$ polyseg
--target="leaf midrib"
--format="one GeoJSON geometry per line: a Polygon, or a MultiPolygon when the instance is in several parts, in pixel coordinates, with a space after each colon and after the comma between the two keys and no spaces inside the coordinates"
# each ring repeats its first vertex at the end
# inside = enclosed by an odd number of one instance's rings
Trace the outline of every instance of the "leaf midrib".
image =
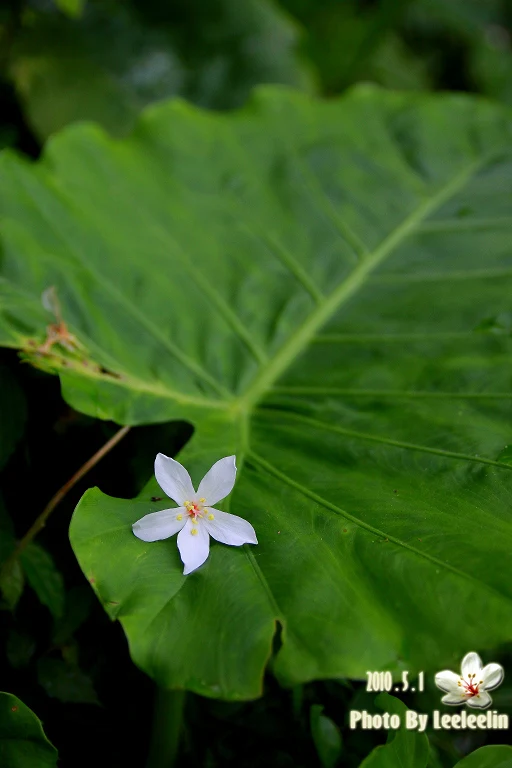
{"type": "MultiPolygon", "coordinates": [[[[317,306],[271,359],[265,365],[261,365],[259,371],[245,392],[235,399],[223,397],[210,402],[201,396],[194,398],[195,404],[203,406],[206,410],[224,408],[231,414],[243,413],[250,414],[274,383],[304,350],[319,330],[365,283],[378,266],[416,229],[423,225],[428,216],[457,192],[489,158],[483,158],[466,166],[434,195],[426,199],[370,253],[357,265],[348,277],[327,297],[316,296],[317,306]]],[[[188,357],[180,351],[181,359],[192,372],[198,373],[188,357]]],[[[107,288],[115,293],[116,298],[125,298],[119,296],[114,286],[108,284],[107,288]]],[[[200,376],[219,386],[217,382],[212,382],[203,369],[200,376]]],[[[188,398],[175,398],[184,404],[188,398]]],[[[82,258],[78,258],[81,267],[85,268],[82,258]]],[[[130,310],[137,314],[136,308],[130,306],[130,310]]],[[[145,326],[146,318],[139,318],[145,326]]],[[[155,333],[155,328],[151,326],[150,331],[155,333]]]]}
{"type": "MultiPolygon", "coordinates": [[[[379,245],[365,260],[360,262],[348,278],[322,303],[318,304],[316,308],[283,346],[269,363],[268,367],[260,371],[247,391],[237,400],[237,406],[240,410],[240,445],[237,454],[240,458],[239,469],[240,471],[248,454],[254,455],[250,448],[250,416],[265,394],[288,367],[305,348],[317,332],[339,308],[350,299],[364,284],[366,279],[408,236],[421,223],[436,209],[456,193],[488,159],[483,158],[466,167],[432,197],[426,200],[419,206],[392,232],[379,245]]],[[[272,590],[256,559],[244,547],[244,551],[270,599],[270,606],[275,612],[277,605],[272,590]]],[[[464,577],[471,578],[446,564],[447,568],[464,577]]],[[[425,559],[437,562],[431,555],[425,559]]],[[[416,554],[424,554],[411,547],[416,554]]],[[[404,544],[397,539],[396,544],[404,544]]]]}
{"type": "MultiPolygon", "coordinates": [[[[232,414],[250,414],[267,392],[314,338],[315,335],[326,323],[365,283],[378,266],[416,229],[421,227],[429,215],[455,194],[488,159],[487,157],[467,165],[435,194],[425,200],[369,254],[357,265],[348,277],[328,296],[320,300],[316,297],[318,302],[315,308],[266,365],[261,365],[259,371],[245,392],[233,400],[222,398],[209,402],[201,397],[195,398],[197,405],[204,404],[205,410],[222,408],[232,414]]],[[[189,360],[187,356],[187,366],[192,370],[193,366],[188,366],[189,360]]],[[[84,267],[83,260],[79,259],[80,265],[84,267]]],[[[187,398],[180,398],[183,404],[187,398]]],[[[202,377],[206,373],[201,371],[202,377]]]]}
{"type": "Polygon", "coordinates": [[[459,191],[472,176],[478,170],[488,161],[487,157],[469,164],[446,184],[433,196],[425,200],[362,261],[357,265],[347,279],[340,284],[307,318],[270,361],[266,368],[261,368],[251,385],[237,401],[237,407],[250,413],[275,382],[304,350],[318,330],[363,286],[370,275],[428,216],[459,191]]]}

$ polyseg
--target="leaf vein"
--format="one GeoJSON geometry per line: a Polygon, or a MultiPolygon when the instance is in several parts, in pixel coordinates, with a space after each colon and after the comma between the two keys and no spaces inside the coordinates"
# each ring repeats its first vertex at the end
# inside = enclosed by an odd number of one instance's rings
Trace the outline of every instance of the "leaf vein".
{"type": "MultiPolygon", "coordinates": [[[[281,412],[281,417],[302,422],[323,430],[345,435],[359,439],[380,443],[394,447],[407,449],[437,455],[456,460],[461,460],[484,464],[512,470],[512,465],[488,459],[467,454],[440,449],[393,439],[349,429],[336,425],[326,424],[326,423],[298,413],[281,412]]],[[[271,415],[275,420],[275,409],[266,409],[262,406],[260,409],[260,414],[265,415],[271,415]],[[270,413],[264,414],[265,410],[270,413]]]]}
{"type": "Polygon", "coordinates": [[[426,199],[403,220],[401,224],[383,239],[379,246],[355,267],[346,280],[341,283],[307,318],[270,361],[266,368],[260,370],[241,399],[246,406],[253,406],[304,349],[314,335],[330,318],[344,304],[364,285],[367,278],[387,256],[395,250],[425,218],[459,191],[478,169],[483,165],[486,160],[482,159],[465,167],[433,196],[426,199]]]}
{"type": "MultiPolygon", "coordinates": [[[[101,286],[124,308],[126,312],[134,317],[186,368],[196,376],[206,382],[221,395],[225,396],[230,393],[219,384],[215,378],[208,373],[197,363],[171,341],[153,322],[150,318],[143,313],[116,288],[113,283],[102,276],[90,263],[85,261],[73,242],[59,230],[59,236],[67,248],[69,253],[73,255],[75,262],[101,286]]],[[[40,205],[25,183],[21,180],[22,187],[41,215],[50,226],[52,225],[44,206],[40,205]]]]}
{"type": "Polygon", "coordinates": [[[455,399],[512,399],[512,392],[460,392],[397,390],[370,390],[329,387],[303,386],[274,386],[271,392],[293,396],[326,396],[335,395],[351,397],[369,397],[424,398],[455,399]]]}
{"type": "Polygon", "coordinates": [[[280,480],[320,505],[341,516],[363,529],[381,538],[389,541],[432,563],[437,566],[449,571],[458,576],[476,583],[481,589],[483,585],[486,590],[500,597],[509,600],[509,596],[502,593],[490,585],[480,581],[473,576],[426,552],[420,550],[410,544],[379,529],[361,520],[309,489],[274,467],[252,450],[250,452],[251,459],[265,470],[280,480]]]}

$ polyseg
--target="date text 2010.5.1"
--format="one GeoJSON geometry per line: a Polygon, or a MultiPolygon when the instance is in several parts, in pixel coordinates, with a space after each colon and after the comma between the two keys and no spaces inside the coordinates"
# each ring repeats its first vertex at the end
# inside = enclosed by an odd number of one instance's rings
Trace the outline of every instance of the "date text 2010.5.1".
{"type": "Polygon", "coordinates": [[[396,692],[415,691],[424,691],[424,671],[418,672],[418,679],[416,685],[412,685],[409,681],[409,671],[402,672],[400,681],[394,683],[391,672],[387,671],[367,671],[367,683],[366,690],[372,692],[392,691],[396,692]]]}

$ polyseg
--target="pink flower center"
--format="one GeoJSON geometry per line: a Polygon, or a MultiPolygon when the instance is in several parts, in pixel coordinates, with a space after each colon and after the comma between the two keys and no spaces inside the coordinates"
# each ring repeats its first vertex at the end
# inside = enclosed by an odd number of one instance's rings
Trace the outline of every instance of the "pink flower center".
{"type": "Polygon", "coordinates": [[[471,698],[475,696],[479,695],[479,686],[483,684],[482,680],[477,683],[475,680],[476,673],[469,673],[467,682],[462,676],[459,683],[464,689],[464,694],[467,698],[471,698]]]}
{"type": "Polygon", "coordinates": [[[201,498],[199,501],[185,501],[184,505],[187,511],[187,514],[192,520],[195,523],[198,517],[201,518],[203,517],[205,513],[204,504],[206,500],[201,498]]]}

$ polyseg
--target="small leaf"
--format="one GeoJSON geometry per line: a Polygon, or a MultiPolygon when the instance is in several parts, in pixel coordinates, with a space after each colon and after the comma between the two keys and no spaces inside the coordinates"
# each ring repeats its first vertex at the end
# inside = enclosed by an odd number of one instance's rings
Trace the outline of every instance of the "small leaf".
{"type": "Polygon", "coordinates": [[[10,610],[14,610],[22,594],[24,585],[24,578],[22,569],[19,560],[15,560],[7,564],[0,566],[0,590],[5,601],[10,610]]]}
{"type": "Polygon", "coordinates": [[[82,585],[71,589],[66,593],[64,614],[59,618],[55,620],[53,631],[52,641],[57,647],[68,643],[77,630],[88,617],[92,609],[94,602],[94,596],[90,589],[82,585]]]}
{"type": "Polygon", "coordinates": [[[77,667],[58,659],[44,658],[37,663],[38,681],[50,696],[63,702],[86,703],[100,705],[97,695],[90,677],[77,667]]]}
{"type": "Polygon", "coordinates": [[[36,593],[41,603],[47,606],[54,617],[58,618],[62,616],[64,610],[65,592],[63,579],[50,554],[39,543],[31,542],[21,554],[21,560],[27,581],[36,593]]]}
{"type": "Polygon", "coordinates": [[[12,611],[16,606],[22,594],[24,585],[24,576],[19,561],[7,562],[15,547],[16,543],[12,521],[5,508],[2,496],[0,494],[0,592],[8,608],[12,611]]]}
{"type": "Polygon", "coordinates": [[[485,746],[476,750],[457,763],[453,768],[511,768],[512,764],[512,747],[503,745],[497,745],[495,746],[485,746]]]}
{"type": "Polygon", "coordinates": [[[5,507],[2,495],[0,493],[0,565],[4,563],[14,550],[16,543],[12,521],[5,508],[5,507]]]}
{"type": "Polygon", "coordinates": [[[333,768],[340,756],[342,747],[341,735],[337,726],[330,718],[323,714],[323,707],[319,705],[312,705],[310,711],[310,725],[313,739],[317,753],[323,768],[333,768]]]}
{"type": "Polygon", "coordinates": [[[429,742],[425,733],[420,733],[416,730],[406,730],[405,725],[405,714],[408,708],[402,701],[386,693],[383,693],[376,697],[375,702],[380,709],[391,714],[398,714],[401,720],[401,724],[399,730],[388,730],[387,744],[375,748],[365,759],[361,764],[360,768],[406,768],[426,768],[429,760],[429,742]]]}
{"type": "Polygon", "coordinates": [[[12,694],[0,692],[0,752],[2,768],[46,768],[54,768],[57,763],[58,752],[45,736],[41,722],[36,716],[25,704],[12,694]]]}
{"type": "Polygon", "coordinates": [[[35,641],[27,632],[11,629],[8,635],[6,643],[6,654],[10,664],[16,669],[21,668],[27,665],[32,657],[35,650],[36,645],[35,641]]]}

